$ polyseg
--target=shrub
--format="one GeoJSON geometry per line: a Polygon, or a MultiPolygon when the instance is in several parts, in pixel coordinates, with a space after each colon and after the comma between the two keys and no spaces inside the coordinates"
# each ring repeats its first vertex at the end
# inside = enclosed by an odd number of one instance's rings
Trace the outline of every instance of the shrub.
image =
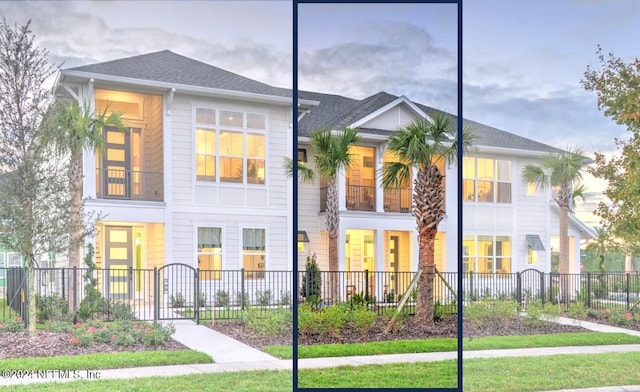
{"type": "Polygon", "coordinates": [[[224,290],[217,290],[215,296],[215,305],[218,306],[224,307],[228,307],[230,303],[230,298],[228,293],[224,290]]]}
{"type": "Polygon", "coordinates": [[[312,255],[308,255],[306,261],[305,268],[305,272],[302,278],[302,286],[299,294],[307,300],[314,296],[321,297],[322,277],[317,261],[317,257],[315,253],[312,255]]]}
{"type": "Polygon", "coordinates": [[[287,309],[279,308],[275,310],[271,310],[262,312],[258,309],[252,308],[247,311],[247,315],[245,321],[249,329],[265,335],[277,335],[289,331],[292,323],[292,312],[287,309]]]}
{"type": "Polygon", "coordinates": [[[159,323],[155,322],[150,326],[144,329],[144,333],[142,337],[142,342],[147,346],[160,346],[166,343],[171,337],[175,332],[175,328],[172,324],[165,326],[159,323]]]}
{"type": "Polygon", "coordinates": [[[571,303],[566,312],[569,317],[578,319],[582,319],[586,318],[587,314],[587,309],[582,302],[578,302],[574,303],[571,303]]]}
{"type": "Polygon", "coordinates": [[[184,297],[182,293],[177,293],[174,297],[174,294],[170,295],[170,307],[175,308],[181,308],[185,306],[186,302],[184,297]]]}
{"type": "Polygon", "coordinates": [[[242,292],[240,292],[240,291],[236,293],[236,302],[237,306],[247,307],[248,303],[249,297],[248,293],[246,291],[242,292]]]}
{"type": "Polygon", "coordinates": [[[305,336],[310,336],[315,335],[320,333],[320,312],[314,311],[312,307],[308,304],[304,304],[299,307],[298,312],[298,334],[305,336]]]}
{"type": "Polygon", "coordinates": [[[20,332],[24,330],[25,328],[24,322],[21,317],[17,317],[13,319],[8,319],[4,322],[0,323],[0,332],[20,332]]]}
{"type": "Polygon", "coordinates": [[[348,320],[350,316],[349,308],[337,305],[332,305],[318,310],[320,329],[320,333],[326,336],[338,337],[348,320]]]}
{"type": "Polygon", "coordinates": [[[115,321],[133,320],[135,317],[134,311],[131,305],[125,302],[113,301],[108,301],[108,313],[110,313],[112,319],[115,321]]]}
{"type": "Polygon", "coordinates": [[[43,296],[36,294],[36,317],[38,322],[45,322],[51,320],[63,320],[68,318],[68,304],[67,300],[57,295],[43,296]]]}
{"type": "Polygon", "coordinates": [[[201,292],[198,297],[198,306],[202,308],[207,306],[207,297],[205,292],[201,292]]]}
{"type": "Polygon", "coordinates": [[[258,305],[264,307],[269,306],[271,302],[271,291],[267,289],[268,290],[260,291],[256,291],[256,300],[258,305]]]}
{"type": "Polygon", "coordinates": [[[512,301],[498,301],[489,299],[471,303],[466,306],[464,310],[464,316],[466,320],[476,327],[483,327],[488,322],[492,321],[505,325],[509,320],[515,316],[518,304],[512,301]]]}
{"type": "Polygon", "coordinates": [[[286,306],[291,305],[291,295],[289,291],[285,291],[281,290],[280,293],[280,297],[279,304],[283,306],[286,306]]]}
{"type": "Polygon", "coordinates": [[[633,315],[629,312],[616,310],[612,312],[609,318],[609,320],[614,324],[620,326],[626,326],[630,324],[632,319],[633,319],[633,315]]]}
{"type": "Polygon", "coordinates": [[[87,266],[88,267],[83,276],[85,285],[84,288],[84,297],[81,301],[79,306],[76,312],[76,316],[81,320],[88,320],[94,318],[99,309],[104,305],[104,298],[98,289],[97,279],[95,275],[96,265],[93,259],[94,253],[93,247],[90,243],[87,247],[87,252],[84,261],[87,266]]]}
{"type": "Polygon", "coordinates": [[[365,335],[369,332],[374,325],[377,319],[376,313],[372,311],[365,307],[358,307],[353,310],[351,314],[351,320],[355,329],[362,334],[365,335]]]}

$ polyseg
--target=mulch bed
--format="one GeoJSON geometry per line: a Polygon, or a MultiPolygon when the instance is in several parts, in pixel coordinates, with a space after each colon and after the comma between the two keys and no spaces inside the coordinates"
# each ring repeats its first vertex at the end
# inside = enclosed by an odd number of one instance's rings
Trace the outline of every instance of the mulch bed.
{"type": "MultiPolygon", "coordinates": [[[[302,345],[336,343],[358,343],[374,341],[382,341],[406,339],[421,339],[439,337],[457,337],[457,315],[446,315],[431,327],[419,324],[411,315],[403,321],[402,326],[385,335],[384,331],[386,324],[379,319],[374,326],[366,335],[351,328],[345,328],[339,336],[298,336],[298,344],[302,345]]],[[[487,322],[480,328],[465,323],[463,327],[463,334],[465,338],[471,337],[546,334],[569,332],[588,332],[583,328],[571,325],[564,325],[548,322],[542,322],[538,325],[532,325],[520,317],[513,317],[512,319],[487,322]]],[[[291,331],[276,336],[259,334],[244,326],[240,321],[219,321],[208,327],[255,348],[261,349],[265,346],[278,345],[291,345],[292,336],[291,331]]]]}
{"type": "Polygon", "coordinates": [[[35,336],[30,336],[28,332],[6,332],[0,333],[0,359],[15,358],[38,357],[44,357],[116,352],[131,352],[161,350],[167,350],[171,351],[188,349],[187,347],[172,339],[162,346],[152,347],[141,344],[127,347],[95,342],[89,346],[83,347],[69,343],[74,334],[68,333],[56,333],[48,331],[37,331],[35,336]]]}

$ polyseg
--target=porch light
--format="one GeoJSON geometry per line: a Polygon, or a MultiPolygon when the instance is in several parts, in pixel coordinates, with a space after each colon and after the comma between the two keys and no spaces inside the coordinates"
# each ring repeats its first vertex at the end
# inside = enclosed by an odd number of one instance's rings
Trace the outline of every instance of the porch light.
{"type": "Polygon", "coordinates": [[[306,242],[310,242],[309,238],[306,232],[307,231],[298,231],[297,235],[298,247],[298,251],[303,253],[304,249],[304,243],[306,242]]]}

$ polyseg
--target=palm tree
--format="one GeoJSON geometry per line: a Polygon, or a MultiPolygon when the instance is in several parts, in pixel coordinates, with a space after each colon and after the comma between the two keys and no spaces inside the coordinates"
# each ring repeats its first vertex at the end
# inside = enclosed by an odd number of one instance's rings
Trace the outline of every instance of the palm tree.
{"type": "MultiPolygon", "coordinates": [[[[433,282],[435,275],[435,262],[434,247],[438,226],[445,216],[445,192],[443,180],[444,173],[440,172],[438,164],[456,162],[458,145],[456,129],[449,116],[442,114],[435,114],[432,119],[419,118],[401,127],[388,138],[388,150],[397,161],[385,163],[381,172],[383,188],[397,188],[411,178],[412,168],[417,170],[412,197],[412,212],[416,220],[419,244],[418,267],[422,272],[417,284],[417,297],[416,318],[422,323],[429,325],[433,324],[433,282]]],[[[469,128],[465,127],[463,131],[462,146],[463,152],[469,152],[473,147],[474,136],[469,128]]]]}
{"type": "Polygon", "coordinates": [[[523,181],[533,183],[545,190],[549,186],[557,189],[555,200],[560,210],[559,229],[559,273],[563,275],[561,282],[562,300],[567,305],[570,299],[569,278],[570,267],[569,258],[569,238],[568,229],[569,213],[572,209],[572,204],[574,189],[581,189],[580,184],[582,177],[581,171],[586,159],[579,146],[562,153],[550,153],[539,165],[527,164],[522,171],[523,181]]]}
{"type": "Polygon", "coordinates": [[[82,164],[83,150],[100,150],[104,144],[104,136],[103,129],[108,126],[114,127],[122,131],[125,130],[119,111],[108,114],[106,108],[103,113],[95,113],[89,104],[85,103],[82,107],[76,100],[69,102],[60,101],[56,103],[47,121],[47,139],[58,153],[64,155],[69,154],[68,184],[71,201],[71,231],[69,235],[69,268],[80,267],[81,250],[85,232],[82,209],[82,181],[83,177],[82,164]]]}

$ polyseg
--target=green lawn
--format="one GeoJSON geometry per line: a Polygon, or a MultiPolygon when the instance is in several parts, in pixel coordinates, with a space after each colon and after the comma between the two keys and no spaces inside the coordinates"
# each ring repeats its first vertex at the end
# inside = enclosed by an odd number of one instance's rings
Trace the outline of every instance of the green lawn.
{"type": "MultiPolygon", "coordinates": [[[[463,349],[468,351],[476,350],[571,346],[607,345],[624,344],[640,344],[640,337],[619,333],[585,332],[581,333],[567,333],[543,335],[517,336],[484,337],[471,340],[464,339],[463,349]]],[[[298,346],[298,358],[336,357],[343,356],[390,354],[457,351],[457,338],[434,338],[434,339],[389,341],[354,344],[333,344],[302,346],[298,346]]],[[[278,358],[287,359],[292,358],[292,346],[270,346],[263,350],[278,358]]]]}
{"type": "MultiPolygon", "coordinates": [[[[522,357],[491,359],[467,359],[463,363],[464,392],[511,392],[515,390],[522,392],[621,385],[640,385],[640,373],[634,364],[640,363],[640,353],[608,353],[604,354],[563,355],[539,357],[522,357]]],[[[165,378],[157,377],[140,379],[85,381],[56,384],[34,384],[20,387],[12,386],[0,390],[25,391],[54,390],[61,391],[79,391],[90,390],[100,392],[166,390],[210,390],[213,384],[216,391],[230,391],[267,392],[292,390],[292,375],[290,371],[253,371],[249,372],[219,373],[191,375],[165,378]]],[[[298,386],[305,388],[322,387],[335,387],[350,388],[359,386],[374,388],[408,388],[413,387],[432,388],[443,387],[456,388],[457,368],[455,359],[433,363],[398,364],[324,369],[300,369],[298,386]]]]}
{"type": "Polygon", "coordinates": [[[91,370],[171,365],[205,363],[213,363],[212,357],[199,351],[188,350],[172,351],[159,351],[128,352],[108,353],[50,357],[11,359],[0,360],[0,369],[21,370],[91,370]]]}

